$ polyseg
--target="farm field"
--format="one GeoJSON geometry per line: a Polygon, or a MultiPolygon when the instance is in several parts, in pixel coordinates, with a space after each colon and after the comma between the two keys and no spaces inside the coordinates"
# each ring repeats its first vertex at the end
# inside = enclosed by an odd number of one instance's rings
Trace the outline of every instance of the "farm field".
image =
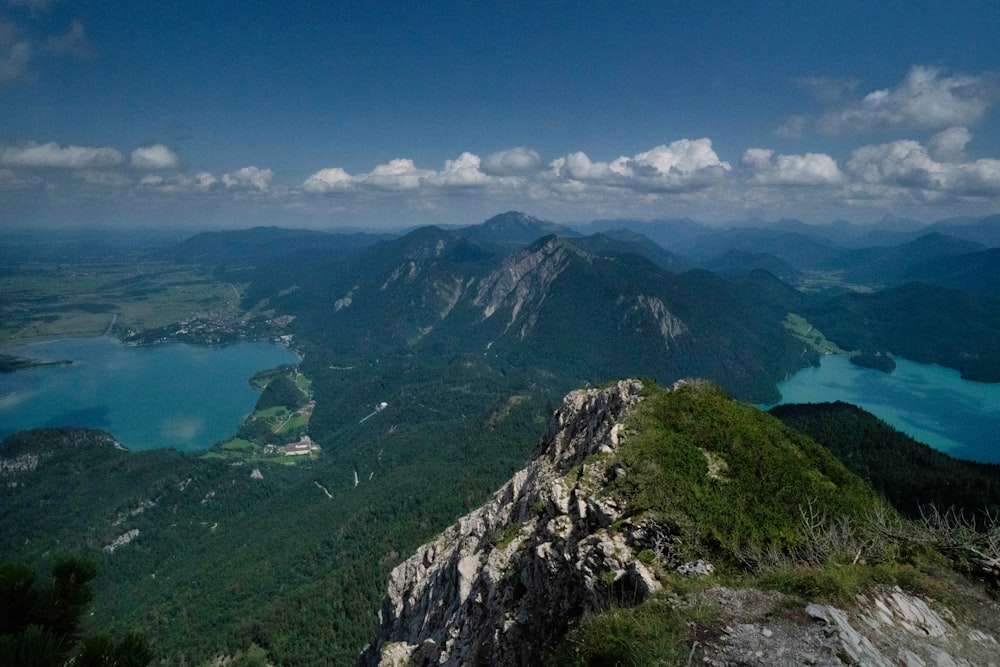
{"type": "Polygon", "coordinates": [[[163,261],[129,257],[69,263],[47,261],[23,262],[0,275],[0,345],[10,345],[55,338],[99,335],[106,332],[133,331],[154,329],[193,318],[232,317],[238,314],[241,286],[217,281],[205,270],[163,261]]]}

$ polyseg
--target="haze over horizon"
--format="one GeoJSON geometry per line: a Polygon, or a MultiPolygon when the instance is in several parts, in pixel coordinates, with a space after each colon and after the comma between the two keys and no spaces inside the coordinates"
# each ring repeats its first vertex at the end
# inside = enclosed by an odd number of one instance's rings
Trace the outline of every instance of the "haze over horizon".
{"type": "Polygon", "coordinates": [[[925,221],[1000,213],[1000,50],[1000,5],[993,3],[763,3],[353,3],[103,3],[63,0],[0,0],[0,229],[60,227],[224,228],[272,225],[326,229],[474,223],[513,208],[558,222],[624,217],[643,219],[689,217],[708,222],[793,217],[815,223],[841,219],[869,223],[890,214],[925,221]]]}

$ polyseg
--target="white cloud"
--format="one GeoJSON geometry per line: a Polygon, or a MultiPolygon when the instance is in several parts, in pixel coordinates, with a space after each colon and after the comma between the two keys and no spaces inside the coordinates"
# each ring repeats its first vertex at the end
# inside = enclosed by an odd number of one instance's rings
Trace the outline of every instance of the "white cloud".
{"type": "Polygon", "coordinates": [[[661,145],[631,157],[620,157],[610,162],[593,162],[584,152],[576,152],[550,162],[550,176],[558,181],[563,180],[644,192],[681,192],[699,189],[719,183],[726,178],[731,170],[731,165],[721,160],[714,151],[710,139],[704,138],[695,140],[682,139],[667,145],[661,145]]]}
{"type": "Polygon", "coordinates": [[[139,148],[133,151],[131,155],[131,165],[139,169],[150,170],[173,169],[178,167],[179,163],[179,158],[174,152],[162,144],[156,144],[139,148]]]}
{"type": "Polygon", "coordinates": [[[193,183],[198,189],[207,190],[219,182],[215,176],[207,172],[199,172],[194,175],[193,179],[193,183]]]}
{"type": "MultiPolygon", "coordinates": [[[[979,197],[1000,195],[1000,159],[980,159],[972,162],[940,161],[932,157],[928,149],[919,143],[911,140],[903,140],[885,144],[865,146],[854,151],[846,166],[849,173],[861,184],[880,187],[889,187],[921,191],[925,194],[937,193],[946,195],[979,197]]],[[[956,132],[951,138],[952,148],[960,143],[964,147],[963,135],[956,132]]]]}
{"type": "Polygon", "coordinates": [[[167,177],[156,174],[148,174],[139,181],[139,185],[159,192],[173,194],[198,193],[204,193],[209,191],[221,181],[209,172],[199,172],[192,175],[182,174],[177,174],[167,177]]]}
{"type": "Polygon", "coordinates": [[[123,159],[121,153],[113,148],[99,147],[60,146],[54,142],[43,144],[30,143],[22,147],[7,147],[0,151],[0,164],[7,166],[38,168],[60,168],[81,169],[111,167],[119,165],[123,159]]]}
{"type": "Polygon", "coordinates": [[[392,160],[385,164],[378,165],[370,172],[357,178],[363,185],[373,189],[387,191],[399,191],[414,190],[420,187],[421,180],[434,175],[435,171],[417,168],[412,159],[401,158],[392,160]]]}
{"type": "Polygon", "coordinates": [[[945,76],[940,68],[920,66],[913,66],[902,83],[895,88],[873,91],[860,100],[838,109],[832,110],[819,117],[816,124],[821,131],[833,134],[868,131],[896,127],[933,128],[955,126],[970,126],[981,120],[988,108],[997,101],[1000,90],[1000,83],[995,75],[976,76],[960,74],[945,76]]]}
{"type": "Polygon", "coordinates": [[[809,153],[802,155],[775,155],[771,149],[751,148],[744,152],[741,164],[748,173],[748,181],[754,185],[793,185],[809,186],[834,185],[844,182],[844,177],[835,160],[825,154],[809,153]]]}
{"type": "Polygon", "coordinates": [[[958,162],[964,160],[964,149],[973,136],[966,127],[957,126],[949,128],[933,136],[929,142],[930,149],[935,158],[941,161],[952,162],[958,162]]]}
{"type": "Polygon", "coordinates": [[[516,147],[511,149],[490,154],[482,160],[481,169],[486,174],[498,176],[514,176],[538,170],[542,162],[538,152],[525,147],[516,147]]]}
{"type": "MultiPolygon", "coordinates": [[[[325,193],[349,190],[355,187],[385,192],[401,192],[418,190],[425,180],[437,175],[436,171],[417,168],[412,159],[398,158],[376,166],[369,172],[353,176],[340,167],[324,168],[309,176],[303,183],[303,189],[308,192],[317,193],[325,193]]],[[[461,168],[465,165],[455,164],[454,169],[461,168]]],[[[462,154],[467,155],[479,160],[470,154],[462,154]]]]}
{"type": "Polygon", "coordinates": [[[853,151],[846,165],[849,172],[859,181],[870,184],[890,185],[931,189],[940,189],[944,184],[944,166],[931,158],[926,148],[916,141],[902,140],[885,144],[864,146],[853,151]]]}
{"type": "Polygon", "coordinates": [[[473,187],[487,185],[492,179],[480,169],[481,159],[476,155],[469,152],[463,152],[456,160],[446,160],[444,169],[436,174],[429,176],[427,180],[428,184],[443,187],[473,187]]]}
{"type": "Polygon", "coordinates": [[[577,181],[612,182],[617,178],[624,175],[613,170],[611,164],[606,162],[592,162],[584,152],[578,151],[553,161],[550,166],[557,177],[577,181]]]}
{"type": "Polygon", "coordinates": [[[227,188],[241,187],[250,187],[262,192],[266,192],[269,188],[273,173],[271,169],[263,169],[253,166],[249,166],[240,169],[234,172],[223,174],[221,179],[223,183],[227,188]]]}
{"type": "Polygon", "coordinates": [[[673,173],[685,175],[695,173],[701,169],[720,167],[727,170],[731,169],[729,164],[721,161],[712,148],[711,139],[703,138],[695,140],[682,139],[667,145],[658,146],[646,152],[638,154],[633,158],[634,165],[639,168],[650,168],[659,174],[667,175],[673,173]]]}
{"type": "Polygon", "coordinates": [[[974,162],[959,165],[952,176],[951,187],[956,194],[978,197],[995,197],[1000,196],[1000,160],[994,159],[979,159],[974,162]]]}
{"type": "Polygon", "coordinates": [[[729,179],[732,167],[717,156],[708,138],[693,140],[682,139],[629,157],[620,157],[610,162],[593,161],[581,150],[549,162],[549,169],[540,169],[541,159],[537,152],[523,146],[491,154],[484,159],[468,151],[449,161],[438,171],[418,167],[411,159],[399,158],[377,166],[367,173],[352,174],[340,167],[329,167],[316,171],[302,182],[300,193],[354,195],[366,192],[416,196],[411,202],[417,206],[439,201],[453,193],[476,191],[497,198],[527,198],[538,201],[551,197],[566,201],[583,201],[652,200],[665,195],[681,195],[721,184],[729,179]]]}
{"type": "Polygon", "coordinates": [[[351,189],[354,183],[354,178],[342,168],[338,167],[322,169],[309,176],[303,184],[303,189],[308,192],[321,194],[338,191],[343,191],[351,189]]]}
{"type": "MultiPolygon", "coordinates": [[[[426,192],[453,189],[488,188],[516,188],[524,183],[523,177],[498,175],[483,168],[483,160],[476,154],[466,151],[454,160],[446,160],[443,170],[437,171],[418,168],[412,160],[404,158],[396,159],[382,165],[378,165],[370,172],[354,175],[339,167],[321,169],[308,177],[302,184],[303,191],[320,194],[360,190],[371,190],[385,192],[402,192],[413,191],[426,192]]],[[[507,155],[507,167],[513,169],[524,164],[523,155],[507,155]]]]}

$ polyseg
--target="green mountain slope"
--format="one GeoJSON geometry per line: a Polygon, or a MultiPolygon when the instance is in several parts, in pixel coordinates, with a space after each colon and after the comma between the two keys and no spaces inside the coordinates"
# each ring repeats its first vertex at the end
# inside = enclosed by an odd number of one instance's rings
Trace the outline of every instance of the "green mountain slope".
{"type": "Polygon", "coordinates": [[[922,363],[935,363],[959,370],[965,379],[992,382],[1000,381],[1000,352],[995,333],[1000,327],[1000,308],[994,301],[978,298],[957,290],[928,284],[913,283],[871,294],[846,294],[824,302],[816,302],[804,313],[809,321],[843,349],[852,350],[883,351],[922,363]]]}
{"type": "Polygon", "coordinates": [[[319,458],[292,466],[260,464],[259,479],[248,466],[168,451],[129,452],[116,448],[105,434],[71,431],[34,431],[12,437],[0,445],[0,503],[5,509],[0,524],[0,552],[5,560],[25,559],[42,565],[60,552],[76,552],[99,560],[95,626],[113,630],[134,629],[146,632],[156,652],[170,664],[197,664],[217,656],[234,655],[256,642],[277,665],[350,664],[367,640],[384,577],[397,558],[480,502],[524,460],[551,407],[546,388],[513,393],[508,380],[473,359],[437,367],[410,362],[340,372],[339,383],[313,387],[332,407],[313,432],[325,450],[319,458]],[[361,424],[360,419],[372,410],[369,395],[389,400],[389,408],[361,424]],[[103,548],[136,530],[129,540],[110,552],[103,548]]]}
{"type": "MultiPolygon", "coordinates": [[[[294,327],[307,351],[305,364],[318,351],[326,367],[367,363],[387,355],[411,355],[423,358],[447,358],[456,354],[483,356],[493,367],[545,368],[571,380],[568,386],[628,374],[646,374],[668,382],[691,374],[713,379],[730,391],[749,400],[766,400],[774,396],[773,382],[814,360],[781,325],[785,313],[763,312],[755,306],[755,284],[749,283],[736,291],[723,279],[702,270],[676,275],[635,254],[595,254],[570,241],[549,235],[504,256],[490,255],[450,231],[426,227],[397,240],[375,246],[348,260],[313,268],[297,282],[297,289],[269,298],[274,307],[297,316],[294,327]]],[[[326,373],[322,364],[311,368],[310,375],[326,373]]]]}
{"type": "Polygon", "coordinates": [[[479,508],[461,518],[391,571],[375,637],[358,662],[363,666],[470,665],[684,665],[698,653],[707,665],[817,664],[892,664],[887,654],[968,656],[971,665],[996,652],[990,640],[966,642],[971,633],[960,625],[968,621],[994,632],[996,621],[966,616],[939,630],[913,632],[916,612],[902,612],[910,637],[895,635],[892,606],[916,607],[932,618],[930,597],[946,595],[944,585],[963,597],[963,614],[983,608],[984,595],[947,565],[931,532],[902,520],[870,487],[815,441],[767,414],[734,401],[708,382],[684,381],[669,390],[630,380],[568,394],[530,462],[479,508]],[[849,614],[867,625],[847,629],[849,614]],[[872,609],[886,614],[874,624],[872,609]]]}
{"type": "Polygon", "coordinates": [[[932,504],[943,510],[952,506],[973,516],[984,510],[994,515],[1000,508],[1000,465],[957,460],[916,441],[894,429],[864,410],[843,402],[802,405],[789,404],[777,406],[769,411],[789,426],[809,435],[828,449],[856,474],[865,479],[900,511],[912,517],[919,517],[921,508],[932,504]]]}

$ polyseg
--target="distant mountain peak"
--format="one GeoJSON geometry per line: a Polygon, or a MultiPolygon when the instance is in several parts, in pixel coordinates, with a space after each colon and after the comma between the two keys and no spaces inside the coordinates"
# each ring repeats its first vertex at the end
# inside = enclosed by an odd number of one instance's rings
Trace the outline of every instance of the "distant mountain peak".
{"type": "Polygon", "coordinates": [[[548,221],[517,211],[509,211],[492,217],[480,224],[466,227],[457,230],[459,234],[473,243],[498,246],[522,246],[533,242],[540,237],[553,234],[562,237],[576,237],[580,235],[568,227],[548,221]]]}
{"type": "Polygon", "coordinates": [[[520,227],[552,225],[553,223],[548,222],[519,211],[508,211],[492,217],[483,222],[481,226],[495,229],[513,226],[520,227]]]}

